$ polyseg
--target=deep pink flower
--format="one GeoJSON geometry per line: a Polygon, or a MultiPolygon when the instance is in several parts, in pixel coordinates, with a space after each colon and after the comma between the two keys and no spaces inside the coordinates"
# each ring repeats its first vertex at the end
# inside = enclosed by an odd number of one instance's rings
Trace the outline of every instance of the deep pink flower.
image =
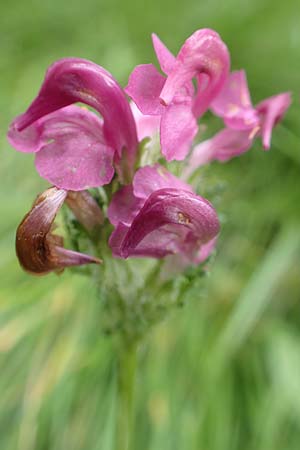
{"type": "Polygon", "coordinates": [[[219,222],[215,210],[207,200],[193,193],[192,188],[159,165],[144,167],[138,170],[133,180],[133,184],[124,187],[114,195],[113,199],[108,209],[108,216],[112,224],[116,227],[109,240],[114,256],[125,258],[133,256],[139,256],[159,258],[169,255],[181,254],[184,259],[190,263],[198,263],[208,256],[214,247],[216,237],[219,231],[219,222]]]}
{"type": "Polygon", "coordinates": [[[66,189],[79,190],[109,183],[114,173],[113,161],[121,173],[125,158],[127,169],[133,168],[137,147],[137,136],[135,122],[129,105],[122,89],[110,74],[101,67],[90,61],[72,58],[68,58],[57,61],[49,67],[44,81],[38,95],[24,114],[20,115],[13,121],[8,134],[9,141],[18,150],[24,152],[37,152],[36,163],[37,169],[41,176],[57,186],[66,189]],[[77,102],[84,103],[92,107],[100,113],[103,119],[91,112],[76,106],[68,106],[77,102]]]}
{"type": "Polygon", "coordinates": [[[192,153],[185,175],[189,174],[196,168],[213,160],[226,161],[245,152],[250,149],[255,138],[259,136],[262,138],[263,148],[267,151],[270,147],[272,129],[283,117],[291,102],[291,97],[289,92],[279,94],[268,98],[253,107],[250,97],[245,71],[240,71],[232,72],[218,97],[212,102],[211,107],[212,111],[217,115],[222,117],[227,127],[220,131],[212,138],[203,142],[196,146],[192,153]]]}
{"type": "Polygon", "coordinates": [[[217,33],[209,29],[203,29],[197,31],[185,41],[176,58],[170,52],[159,39],[156,35],[152,36],[154,48],[162,70],[167,76],[161,75],[152,64],[141,65],[136,67],[130,76],[126,92],[133,100],[143,114],[161,117],[160,128],[160,136],[162,152],[168,161],[175,159],[180,160],[184,159],[190,149],[193,140],[198,130],[197,120],[209,107],[211,102],[220,91],[228,75],[230,60],[227,48],[217,33]],[[193,78],[197,80],[198,86],[196,93],[192,83],[193,78]]]}

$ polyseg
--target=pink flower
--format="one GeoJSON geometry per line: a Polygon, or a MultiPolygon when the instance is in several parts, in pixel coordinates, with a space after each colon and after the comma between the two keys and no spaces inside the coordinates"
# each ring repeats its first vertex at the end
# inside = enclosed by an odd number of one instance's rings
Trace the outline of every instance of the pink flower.
{"type": "Polygon", "coordinates": [[[162,70],[167,76],[162,76],[152,64],[141,65],[136,67],[130,76],[126,92],[133,100],[143,114],[161,117],[160,128],[160,137],[162,152],[168,161],[184,159],[189,151],[194,138],[198,130],[197,120],[209,107],[211,102],[220,91],[228,75],[230,60],[227,48],[217,33],[209,29],[203,29],[197,31],[185,41],[176,58],[168,50],[156,35],[152,36],[154,48],[162,70]],[[192,82],[193,78],[197,79],[198,87],[196,94],[192,82]]]}
{"type": "Polygon", "coordinates": [[[253,107],[251,101],[245,72],[241,69],[240,71],[232,72],[222,90],[216,99],[212,102],[211,107],[212,111],[217,115],[223,118],[224,122],[227,127],[220,131],[212,138],[203,142],[196,146],[192,153],[188,166],[185,171],[186,177],[198,167],[213,160],[226,161],[245,152],[250,149],[256,137],[261,136],[264,150],[270,149],[272,129],[283,117],[291,102],[291,98],[290,93],[282,93],[268,98],[253,107]]]}
{"type": "Polygon", "coordinates": [[[68,58],[57,61],[49,67],[45,79],[37,96],[25,113],[16,118],[11,125],[8,135],[9,142],[19,151],[37,153],[36,160],[36,167],[41,176],[62,189],[81,190],[91,187],[100,186],[110,182],[114,173],[114,165],[122,175],[124,169],[130,171],[134,165],[137,147],[137,136],[134,118],[124,92],[111,75],[101,67],[90,61],[72,58],[68,58]],[[76,106],[68,106],[80,101],[92,107],[101,114],[102,119],[93,113],[76,106]]]}
{"type": "Polygon", "coordinates": [[[190,263],[199,263],[210,254],[213,249],[219,229],[219,222],[215,210],[207,200],[193,193],[192,188],[157,164],[153,166],[146,166],[138,170],[131,185],[125,186],[115,194],[108,209],[108,216],[112,224],[116,227],[110,238],[109,243],[115,256],[123,258],[138,256],[161,258],[167,255],[181,254],[182,258],[190,263]]]}

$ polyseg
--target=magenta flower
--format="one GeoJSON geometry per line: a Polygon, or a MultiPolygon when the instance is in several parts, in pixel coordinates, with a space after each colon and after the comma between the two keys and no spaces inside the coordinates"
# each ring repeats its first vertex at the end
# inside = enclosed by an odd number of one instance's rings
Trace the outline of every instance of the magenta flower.
{"type": "Polygon", "coordinates": [[[259,136],[262,138],[263,148],[267,151],[270,147],[272,130],[277,123],[282,119],[291,102],[291,96],[288,92],[279,94],[268,98],[253,107],[251,101],[245,73],[242,69],[241,71],[232,72],[218,97],[211,103],[211,108],[215,114],[223,118],[224,122],[227,127],[220,131],[212,138],[203,142],[196,146],[192,153],[188,166],[185,171],[186,177],[198,167],[213,160],[226,161],[245,152],[250,149],[255,138],[259,136]]]}
{"type": "Polygon", "coordinates": [[[192,188],[159,165],[144,167],[138,170],[131,185],[125,186],[115,194],[108,209],[108,216],[112,224],[116,227],[109,240],[114,256],[125,258],[133,256],[139,256],[159,258],[169,255],[181,254],[183,259],[191,263],[198,263],[208,256],[214,247],[216,237],[219,231],[219,222],[215,210],[207,200],[193,193],[192,188]]]}
{"type": "Polygon", "coordinates": [[[10,128],[8,135],[9,142],[19,151],[36,153],[36,167],[41,176],[62,189],[81,190],[91,187],[99,186],[109,183],[113,177],[115,165],[121,176],[125,176],[127,171],[131,171],[134,164],[137,147],[137,138],[135,122],[124,92],[111,75],[101,67],[92,62],[82,59],[68,58],[57,61],[49,68],[39,93],[26,112],[15,119],[10,128]],[[102,119],[93,113],[76,106],[68,106],[80,101],[92,107],[101,114],[102,119]]]}
{"type": "Polygon", "coordinates": [[[197,31],[185,41],[176,58],[168,50],[156,35],[152,36],[154,48],[162,70],[167,76],[161,75],[152,64],[138,65],[130,76],[126,92],[133,100],[143,114],[161,117],[160,126],[160,137],[162,152],[168,161],[184,159],[189,151],[194,138],[198,130],[197,120],[209,107],[212,101],[220,91],[228,75],[230,60],[227,48],[217,33],[209,29],[203,29],[197,31]],[[197,80],[198,88],[196,93],[192,83],[193,78],[197,80]]]}

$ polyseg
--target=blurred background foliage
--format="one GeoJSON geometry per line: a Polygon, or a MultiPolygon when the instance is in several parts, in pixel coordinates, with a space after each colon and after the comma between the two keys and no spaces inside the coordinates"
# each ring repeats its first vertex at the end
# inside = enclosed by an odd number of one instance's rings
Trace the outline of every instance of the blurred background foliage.
{"type": "Polygon", "coordinates": [[[202,179],[206,192],[214,182],[220,189],[219,196],[214,195],[217,208],[223,219],[222,232],[212,272],[206,279],[204,292],[190,299],[189,304],[153,330],[140,352],[140,366],[137,388],[137,429],[134,449],[155,450],[238,450],[298,450],[300,439],[300,280],[299,276],[300,252],[300,197],[299,180],[300,158],[300,114],[299,101],[300,75],[300,12],[298,0],[247,0],[208,1],[188,0],[178,3],[168,0],[137,1],[121,0],[30,1],[2,0],[0,21],[1,77],[0,117],[1,139],[0,310],[0,449],[7,450],[111,449],[114,437],[115,397],[114,353],[111,341],[99,332],[100,305],[86,278],[67,272],[59,277],[32,278],[20,270],[14,252],[15,229],[35,197],[47,184],[36,175],[31,156],[13,152],[5,140],[6,129],[11,119],[25,109],[37,91],[47,66],[56,59],[65,56],[76,56],[91,59],[107,68],[124,86],[134,65],[155,61],[149,33],[155,31],[175,53],[184,40],[197,28],[212,27],[218,31],[230,48],[233,68],[246,68],[254,102],[287,89],[294,93],[294,102],[283,123],[274,130],[272,150],[268,153],[262,152],[258,143],[249,153],[226,164],[213,163],[202,179]]]}

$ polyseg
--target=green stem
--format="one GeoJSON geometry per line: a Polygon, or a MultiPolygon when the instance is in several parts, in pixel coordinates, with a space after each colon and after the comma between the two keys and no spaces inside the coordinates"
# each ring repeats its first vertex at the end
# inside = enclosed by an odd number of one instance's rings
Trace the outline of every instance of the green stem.
{"type": "Polygon", "coordinates": [[[117,415],[116,438],[116,450],[132,450],[132,442],[134,418],[133,410],[134,402],[134,392],[137,354],[137,343],[129,342],[126,347],[122,345],[120,350],[118,365],[118,394],[117,415]]]}

